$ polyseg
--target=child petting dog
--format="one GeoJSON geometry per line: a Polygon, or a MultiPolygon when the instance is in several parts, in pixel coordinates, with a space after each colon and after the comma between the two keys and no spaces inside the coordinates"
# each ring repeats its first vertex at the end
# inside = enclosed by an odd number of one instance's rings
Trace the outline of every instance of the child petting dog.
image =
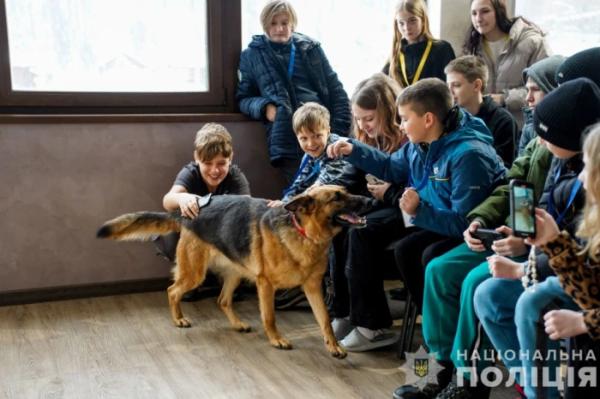
{"type": "MultiPolygon", "coordinates": [[[[163,197],[163,206],[165,210],[171,212],[179,209],[182,215],[189,218],[193,218],[197,216],[200,210],[201,198],[210,194],[216,195],[229,194],[251,195],[248,181],[239,167],[232,163],[233,157],[232,137],[225,127],[219,124],[207,123],[196,134],[194,143],[193,160],[184,166],[178,174],[171,188],[163,197]]],[[[214,275],[209,275],[202,287],[198,287],[184,296],[184,301],[193,301],[209,296],[216,296],[219,291],[219,284],[214,275]]],[[[179,233],[172,233],[167,235],[158,237],[155,241],[160,254],[166,257],[169,261],[174,262],[175,252],[179,238],[179,233]]]]}
{"type": "Polygon", "coordinates": [[[349,194],[342,186],[320,185],[297,196],[283,207],[267,207],[267,201],[244,195],[218,195],[193,219],[183,217],[173,212],[138,212],[125,214],[107,222],[98,230],[97,237],[118,240],[144,241],[156,234],[178,231],[182,233],[177,248],[177,258],[173,273],[173,283],[167,290],[172,320],[176,327],[191,327],[190,320],[183,315],[180,303],[183,294],[203,282],[207,268],[212,268],[224,278],[223,287],[217,302],[234,329],[240,332],[250,331],[250,326],[239,319],[233,308],[233,294],[242,279],[256,282],[261,317],[266,335],[272,346],[281,349],[292,349],[291,343],[281,335],[276,327],[273,302],[275,290],[302,286],[320,328],[328,352],[334,357],[343,358],[347,355],[335,339],[321,291],[323,276],[327,268],[328,253],[332,238],[344,227],[364,225],[364,218],[357,216],[369,210],[371,202],[368,198],[349,194]]]}
{"type": "MultiPolygon", "coordinates": [[[[339,185],[347,188],[351,191],[356,191],[360,183],[355,168],[345,160],[328,158],[326,154],[326,146],[340,139],[338,135],[330,132],[330,114],[327,108],[315,102],[307,102],[296,111],[293,116],[293,129],[296,135],[300,147],[304,153],[299,169],[296,173],[292,183],[284,192],[283,199],[269,202],[269,207],[280,206],[288,202],[295,196],[303,192],[308,188],[314,185],[323,185],[328,184],[339,185]]],[[[276,294],[275,309],[286,309],[299,304],[305,300],[302,291],[298,288],[293,288],[276,294]]]]}
{"type": "Polygon", "coordinates": [[[301,106],[293,115],[293,129],[301,149],[304,153],[300,166],[296,173],[292,183],[285,191],[281,201],[274,201],[270,205],[279,205],[288,201],[293,197],[303,192],[312,185],[334,184],[350,188],[356,184],[355,170],[353,166],[344,160],[327,158],[326,149],[328,145],[338,140],[340,136],[330,131],[330,113],[325,107],[315,102],[308,102],[301,106]]]}
{"type": "MultiPolygon", "coordinates": [[[[353,139],[339,140],[328,147],[327,152],[333,158],[343,157],[357,167],[386,181],[403,185],[406,189],[399,201],[400,208],[408,215],[415,226],[404,229],[403,236],[395,250],[396,266],[401,269],[406,286],[420,309],[422,300],[424,267],[428,260],[457,245],[467,224],[466,213],[487,196],[496,185],[504,179],[505,169],[492,145],[492,135],[481,120],[452,105],[452,97],[446,84],[437,78],[427,78],[414,83],[401,93],[396,103],[403,127],[410,141],[391,155],[370,147],[353,139]]],[[[340,342],[348,351],[361,351],[376,348],[383,341],[386,325],[359,325],[340,342]]],[[[369,262],[354,264],[348,272],[350,280],[353,274],[362,273],[366,275],[377,272],[369,262]],[[360,266],[367,270],[357,270],[360,266]]],[[[373,259],[375,249],[364,242],[357,242],[352,244],[364,246],[364,259],[373,259]]],[[[356,295],[375,295],[374,292],[361,292],[356,295]]],[[[377,288],[383,291],[383,283],[377,288]]],[[[372,310],[364,309],[366,315],[372,310]]]]}

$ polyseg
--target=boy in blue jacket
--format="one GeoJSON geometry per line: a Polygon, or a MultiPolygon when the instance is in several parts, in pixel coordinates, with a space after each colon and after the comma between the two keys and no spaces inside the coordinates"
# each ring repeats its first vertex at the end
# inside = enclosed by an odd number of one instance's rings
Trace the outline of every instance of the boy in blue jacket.
{"type": "MultiPolygon", "coordinates": [[[[406,189],[399,201],[400,208],[414,226],[405,226],[405,235],[395,246],[395,258],[409,292],[420,310],[423,296],[424,265],[432,258],[461,243],[462,233],[468,226],[466,214],[490,194],[493,188],[504,180],[506,171],[492,144],[492,135],[482,120],[457,107],[452,107],[452,98],[446,83],[436,78],[428,78],[417,82],[403,91],[397,99],[398,112],[410,143],[389,155],[351,139],[341,139],[328,147],[328,156],[336,158],[342,156],[355,166],[385,181],[404,185],[406,189]]],[[[362,351],[389,344],[388,340],[382,338],[388,325],[357,326],[341,343],[348,351],[362,351]]],[[[347,269],[350,274],[373,273],[373,266],[368,263],[373,258],[367,238],[363,237],[364,241],[351,243],[354,252],[347,269]]],[[[383,283],[366,285],[363,295],[374,295],[373,290],[383,290],[383,283]]]]}
{"type": "MultiPolygon", "coordinates": [[[[358,175],[355,168],[345,160],[328,158],[326,152],[327,145],[337,141],[341,137],[330,131],[330,114],[327,108],[315,102],[308,102],[301,106],[293,115],[293,127],[298,143],[304,154],[300,165],[291,184],[284,192],[282,200],[271,201],[268,206],[281,206],[310,187],[316,185],[332,184],[346,187],[349,191],[356,192],[362,185],[362,175],[358,175]]],[[[297,305],[304,301],[305,297],[300,287],[280,291],[275,295],[275,309],[286,309],[297,305]]]]}

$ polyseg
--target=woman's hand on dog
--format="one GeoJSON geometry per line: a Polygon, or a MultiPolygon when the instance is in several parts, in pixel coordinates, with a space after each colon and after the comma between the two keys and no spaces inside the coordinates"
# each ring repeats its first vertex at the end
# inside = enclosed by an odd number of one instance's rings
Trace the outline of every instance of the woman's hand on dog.
{"type": "Polygon", "coordinates": [[[178,201],[181,212],[184,217],[193,218],[197,217],[199,213],[200,209],[198,204],[199,196],[193,194],[185,193],[181,193],[186,195],[181,195],[178,201]]]}

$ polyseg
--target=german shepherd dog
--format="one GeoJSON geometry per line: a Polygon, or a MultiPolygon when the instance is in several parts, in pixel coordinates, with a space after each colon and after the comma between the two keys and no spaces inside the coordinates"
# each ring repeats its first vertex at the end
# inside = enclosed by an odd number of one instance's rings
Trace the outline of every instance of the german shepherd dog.
{"type": "Polygon", "coordinates": [[[323,335],[327,350],[335,357],[344,358],[346,354],[334,337],[322,293],[322,279],[327,267],[328,251],[332,238],[345,226],[364,227],[366,219],[357,215],[369,210],[371,199],[349,194],[343,187],[323,185],[311,188],[282,207],[268,208],[267,200],[235,195],[214,196],[208,205],[201,208],[199,215],[193,219],[183,218],[179,213],[141,212],[126,214],[105,223],[96,233],[99,238],[142,241],[150,239],[153,235],[181,231],[177,248],[173,283],[168,289],[169,305],[173,322],[178,327],[190,327],[190,322],[182,313],[180,303],[183,294],[203,283],[208,266],[222,276],[224,284],[217,302],[234,329],[241,332],[251,331],[249,325],[241,321],[232,309],[232,298],[234,291],[243,277],[256,283],[263,327],[272,346],[282,349],[291,349],[291,343],[281,336],[276,327],[274,313],[274,290],[302,286],[323,335]]]}

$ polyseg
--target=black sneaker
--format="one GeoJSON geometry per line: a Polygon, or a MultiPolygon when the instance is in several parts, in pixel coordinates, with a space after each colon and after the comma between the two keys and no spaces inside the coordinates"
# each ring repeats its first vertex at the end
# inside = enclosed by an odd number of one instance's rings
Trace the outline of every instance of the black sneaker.
{"type": "Polygon", "coordinates": [[[275,309],[281,310],[288,309],[302,305],[308,304],[306,297],[304,293],[301,288],[297,287],[283,290],[277,292],[275,296],[275,309]]]}
{"type": "Polygon", "coordinates": [[[482,386],[472,387],[458,387],[455,382],[451,382],[444,390],[437,395],[436,399],[482,399],[489,398],[490,388],[482,386]]]}
{"type": "Polygon", "coordinates": [[[404,385],[396,389],[393,393],[393,399],[434,399],[443,389],[437,384],[427,383],[421,391],[417,386],[413,385],[404,385]]]}

